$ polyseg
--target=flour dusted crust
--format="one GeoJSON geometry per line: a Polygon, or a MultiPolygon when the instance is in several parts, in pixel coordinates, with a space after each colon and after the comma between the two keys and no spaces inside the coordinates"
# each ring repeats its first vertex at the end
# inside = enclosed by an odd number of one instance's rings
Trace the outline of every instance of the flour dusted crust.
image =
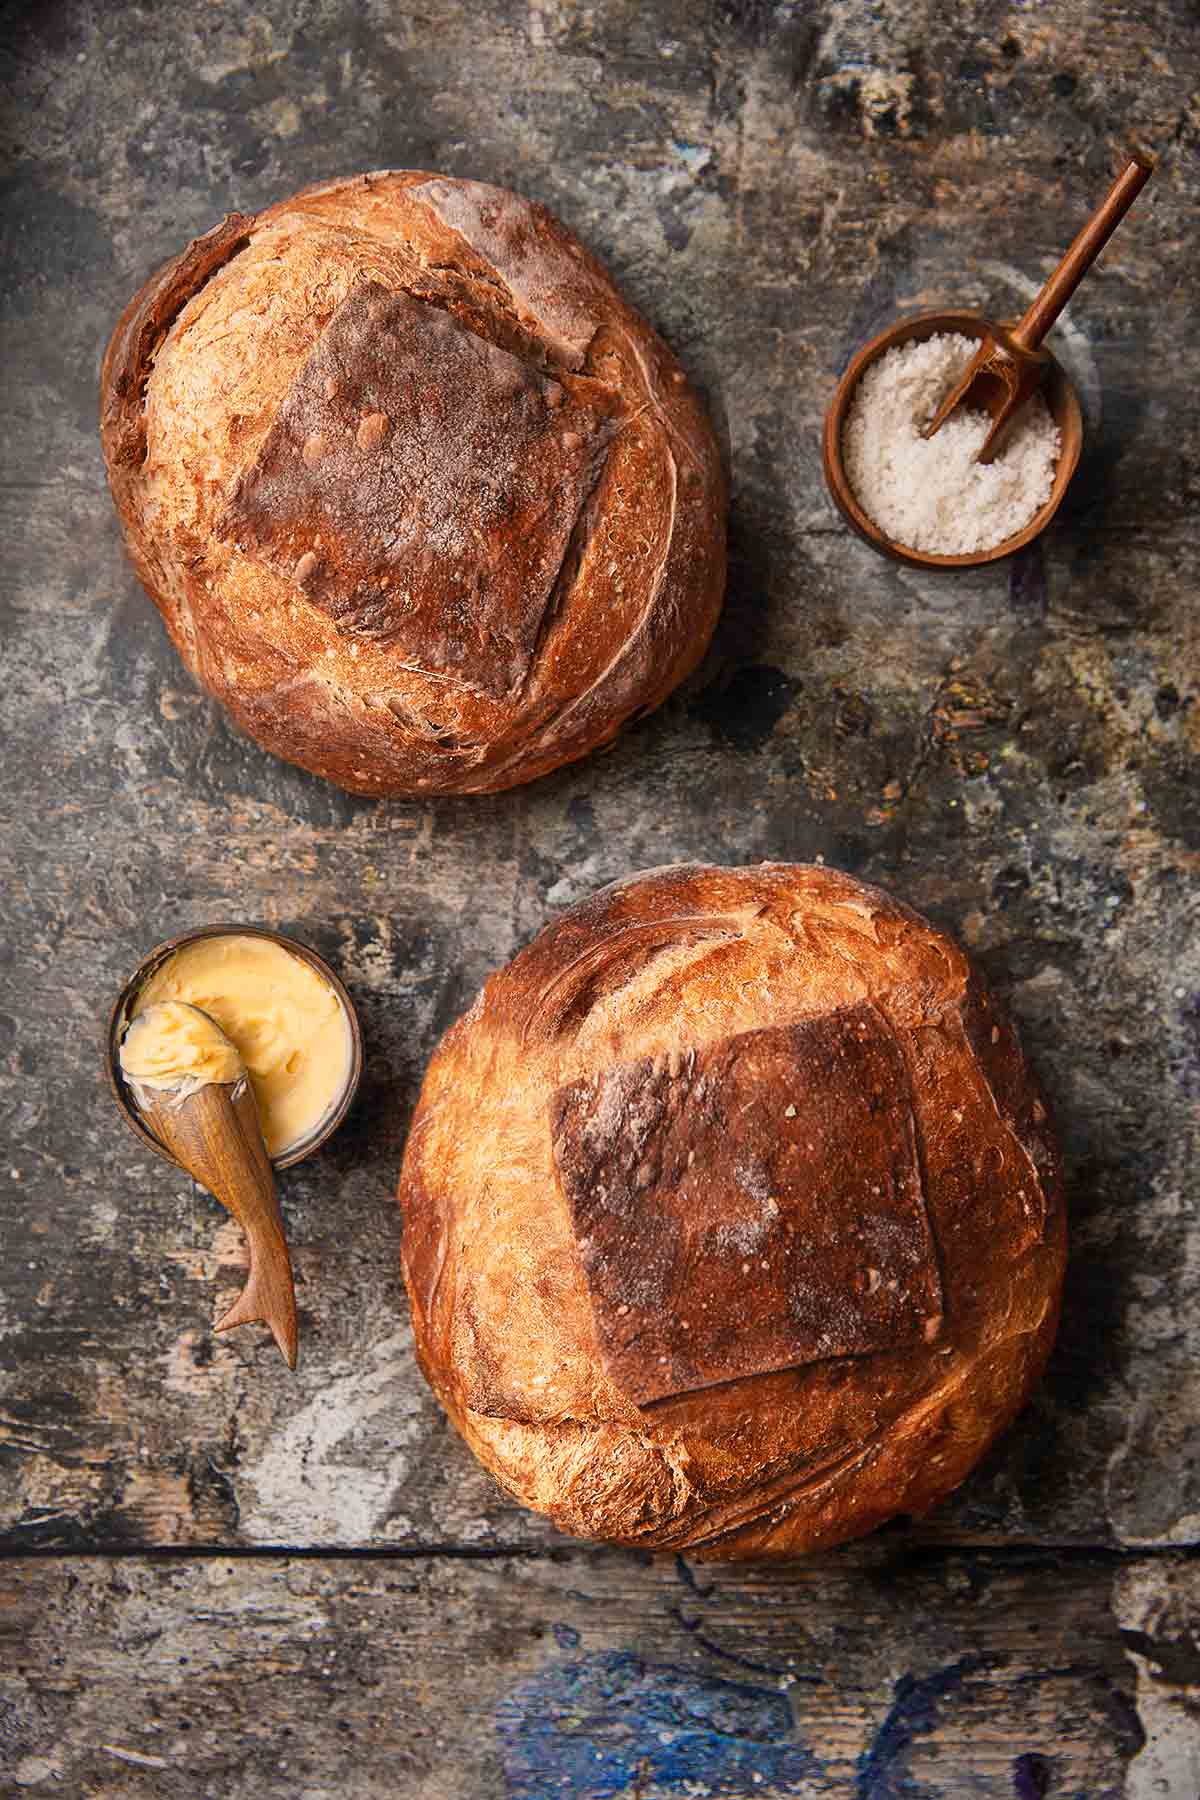
{"type": "Polygon", "coordinates": [[[509,1491],[574,1534],[716,1557],[795,1554],[862,1534],[897,1513],[922,1514],[961,1481],[1024,1402],[1053,1343],[1066,1250],[1058,1157],[1045,1109],[1010,1026],[967,957],[950,939],[880,891],[825,868],[767,864],[742,870],[680,865],[612,886],[562,916],[494,977],[430,1062],[402,1171],[403,1257],[419,1357],[435,1391],[473,1450],[509,1491]]]}
{"type": "Polygon", "coordinates": [[[712,430],[677,361],[577,241],[545,209],[497,188],[415,172],[382,172],[311,188],[256,216],[233,215],[153,277],[125,311],[107,351],[102,378],[102,442],[131,557],[188,667],[262,746],[356,793],[493,792],[532,779],[609,741],[626,721],[657,706],[700,659],[717,617],[724,581],[724,484],[712,430]]]}

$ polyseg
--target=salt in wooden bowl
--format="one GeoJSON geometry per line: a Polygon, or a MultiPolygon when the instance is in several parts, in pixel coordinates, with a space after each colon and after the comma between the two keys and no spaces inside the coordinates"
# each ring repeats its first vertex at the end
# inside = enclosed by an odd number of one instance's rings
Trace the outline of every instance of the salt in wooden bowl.
{"type": "Polygon", "coordinates": [[[823,437],[824,474],[832,498],[852,530],[880,554],[915,567],[931,569],[959,569],[980,566],[1009,557],[1039,535],[1055,515],[1078,465],[1083,439],[1082,414],[1075,388],[1059,363],[1048,353],[1048,369],[1041,391],[1060,435],[1060,446],[1050,497],[1021,530],[987,550],[945,556],[917,550],[891,540],[861,507],[845,470],[842,447],[844,425],[859,381],[868,368],[893,347],[901,343],[924,341],[939,333],[955,333],[978,340],[990,329],[984,316],[974,311],[929,311],[896,322],[857,351],[838,384],[826,414],[823,437]]]}

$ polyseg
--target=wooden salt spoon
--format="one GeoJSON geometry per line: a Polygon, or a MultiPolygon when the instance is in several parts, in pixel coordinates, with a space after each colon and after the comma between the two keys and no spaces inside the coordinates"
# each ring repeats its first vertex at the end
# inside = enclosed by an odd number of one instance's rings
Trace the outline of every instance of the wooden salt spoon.
{"type": "MultiPolygon", "coordinates": [[[[175,1088],[152,1087],[135,1079],[128,1082],[144,1122],[173,1160],[215,1197],[245,1231],[249,1255],[249,1274],[243,1293],[212,1329],[221,1332],[243,1323],[266,1323],[291,1370],[296,1367],[298,1335],[293,1275],[270,1161],[265,1147],[253,1092],[244,1072],[231,1082],[207,1082],[186,1094],[175,1088]]],[[[221,1035],[219,1026],[198,1008],[193,1008],[221,1035]]]]}
{"type": "Polygon", "coordinates": [[[927,439],[935,434],[959,405],[967,401],[990,415],[993,423],[975,460],[989,464],[996,451],[998,440],[1010,418],[1040,386],[1051,359],[1039,347],[1077,287],[1154,171],[1154,160],[1135,151],[1088,223],[1084,226],[1019,323],[1010,328],[988,321],[988,332],[959,382],[949,393],[922,434],[927,439]]]}

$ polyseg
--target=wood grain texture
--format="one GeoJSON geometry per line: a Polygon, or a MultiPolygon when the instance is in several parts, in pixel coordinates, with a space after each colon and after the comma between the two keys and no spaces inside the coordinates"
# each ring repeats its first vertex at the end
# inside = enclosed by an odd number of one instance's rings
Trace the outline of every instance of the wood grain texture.
{"type": "Polygon", "coordinates": [[[290,1369],[295,1367],[298,1341],[294,1284],[280,1208],[254,1096],[243,1071],[236,1084],[211,1082],[180,1099],[177,1091],[142,1089],[138,1108],[147,1126],[184,1172],[220,1202],[242,1228],[248,1267],[247,1284],[230,1309],[212,1326],[215,1332],[224,1332],[240,1324],[266,1323],[290,1369]]]}
{"type": "Polygon", "coordinates": [[[946,1554],[928,1561],[885,1539],[866,1550],[775,1569],[703,1569],[576,1549],[538,1559],[340,1559],[37,1560],[0,1570],[0,1666],[12,1794],[153,1800],[393,1800],[678,1800],[687,1795],[772,1800],[1002,1800],[1185,1797],[1197,1740],[1184,1708],[1198,1697],[1200,1590],[1183,1559],[1027,1556],[946,1554]],[[896,1617],[906,1620],[905,1659],[897,1660],[896,1617]]]}
{"type": "Polygon", "coordinates": [[[0,1138],[0,1529],[7,1549],[126,1550],[0,1566],[0,1792],[120,1800],[393,1800],[728,1796],[1191,1800],[1200,1787],[1196,1278],[1196,1099],[1200,1091],[1198,612],[1200,453],[1191,271],[1200,215],[1200,44],[1187,0],[771,4],[771,0],[447,0],[435,7],[50,0],[7,7],[0,42],[0,355],[6,375],[0,461],[6,753],[0,773],[0,1138]],[[429,1049],[484,978],[559,907],[609,879],[680,857],[735,861],[824,858],[892,888],[965,938],[1010,1003],[1056,1107],[1068,1150],[1074,1247],[1061,1341],[1041,1397],[965,1491],[929,1523],[790,1570],[704,1570],[574,1549],[501,1499],[442,1421],[414,1367],[397,1268],[393,1189],[407,1117],[429,1049]],[[121,555],[95,441],[95,369],[112,320],[150,268],[227,211],[258,208],[305,182],[382,164],[443,169],[521,188],[562,214],[680,353],[722,425],[733,477],[733,579],[716,646],[694,684],[605,758],[500,800],[403,807],[351,800],[257,753],[190,687],[121,555]],[[294,1383],[263,1334],[216,1340],[208,1326],[243,1284],[241,1237],[213,1203],[129,1142],[102,1083],[103,1017],[121,983],[158,938],[209,919],[281,924],[333,957],[361,1009],[369,1059],[358,1110],[321,1156],[280,1178],[306,1348],[294,1383]],[[948,305],[1017,317],[1134,137],[1160,153],[1156,179],[1051,336],[1087,410],[1087,454],[1050,534],[1013,563],[951,581],[882,563],[839,523],[820,478],[819,422],[849,354],[899,312],[948,305]],[[136,1546],[375,1546],[373,1555],[138,1557],[136,1546]]]}
{"type": "Polygon", "coordinates": [[[971,1484],[921,1531],[921,1541],[1190,1546],[1200,1534],[1195,1278],[1200,1242],[1194,1183],[1200,1032],[1198,635],[1200,404],[1179,360],[1195,356],[1190,260],[1197,240],[1200,44],[1185,0],[876,6],[836,0],[806,8],[725,0],[348,9],[330,0],[198,8],[64,3],[24,9],[1,66],[7,181],[0,314],[7,425],[0,448],[0,600],[5,616],[3,1119],[3,1531],[7,1546],[549,1544],[549,1530],[507,1505],[448,1432],[414,1367],[398,1277],[393,1189],[414,1088],[436,1036],[554,908],[617,876],[675,859],[823,858],[888,887],[963,937],[1010,1004],[1063,1122],[1075,1245],[1061,1340],[1042,1395],[971,1484]],[[704,387],[727,440],[733,479],[733,577],[716,647],[697,681],[607,756],[499,800],[411,806],[352,800],[258,753],[187,682],[121,554],[95,441],[95,363],[115,315],[151,265],[226,211],[255,208],[311,179],[384,163],[480,176],[534,193],[595,248],[704,387]],[[280,1180],[307,1350],[294,1383],[251,1331],[220,1341],[197,1318],[230,1303],[243,1280],[239,1238],[211,1202],[129,1145],[100,1076],[103,1014],[150,944],[197,922],[256,920],[285,927],[332,957],[361,1009],[368,1063],[357,1111],[323,1154],[280,1180]],[[1107,179],[1128,132],[1160,151],[1157,176],[1051,337],[1089,411],[1086,458],[1050,536],[1012,565],[947,580],[882,563],[840,525],[820,477],[819,421],[847,355],[899,311],[943,304],[1019,313],[1107,179]]]}

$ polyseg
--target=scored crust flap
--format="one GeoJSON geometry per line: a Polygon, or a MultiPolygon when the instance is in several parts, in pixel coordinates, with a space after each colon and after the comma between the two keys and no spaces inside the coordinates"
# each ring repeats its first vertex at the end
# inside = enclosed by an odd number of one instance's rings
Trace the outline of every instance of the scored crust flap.
{"type": "Polygon", "coordinates": [[[251,550],[335,620],[342,632],[384,644],[400,641],[413,664],[450,673],[495,698],[518,688],[528,673],[561,577],[570,574],[572,539],[603,466],[620,408],[613,395],[593,382],[552,379],[507,350],[478,336],[448,311],[363,279],[338,307],[297,375],[253,464],[238,477],[220,523],[221,533],[251,550]]]}
{"type": "Polygon", "coordinates": [[[830,1358],[866,1354],[937,1337],[944,1311],[938,1261],[926,1210],[907,1065],[886,1022],[871,1005],[856,1005],[788,1026],[752,1031],[670,1057],[617,1063],[594,1078],[562,1086],[550,1102],[554,1155],[589,1290],[601,1352],[612,1381],[639,1404],[745,1377],[830,1358]]]}
{"type": "Polygon", "coordinates": [[[145,454],[146,437],[143,399],[155,352],[185,305],[209,279],[248,243],[254,217],[234,212],[208,232],[190,242],[184,251],[159,269],[125,308],[107,348],[102,375],[101,434],[111,473],[118,470],[126,480],[130,465],[140,464],[145,454]]]}
{"type": "Polygon", "coordinates": [[[412,188],[412,197],[430,208],[447,228],[456,233],[470,252],[482,256],[507,287],[515,306],[532,322],[557,359],[572,370],[580,368],[607,309],[595,277],[578,248],[548,211],[516,194],[481,183],[432,176],[412,188]]]}

